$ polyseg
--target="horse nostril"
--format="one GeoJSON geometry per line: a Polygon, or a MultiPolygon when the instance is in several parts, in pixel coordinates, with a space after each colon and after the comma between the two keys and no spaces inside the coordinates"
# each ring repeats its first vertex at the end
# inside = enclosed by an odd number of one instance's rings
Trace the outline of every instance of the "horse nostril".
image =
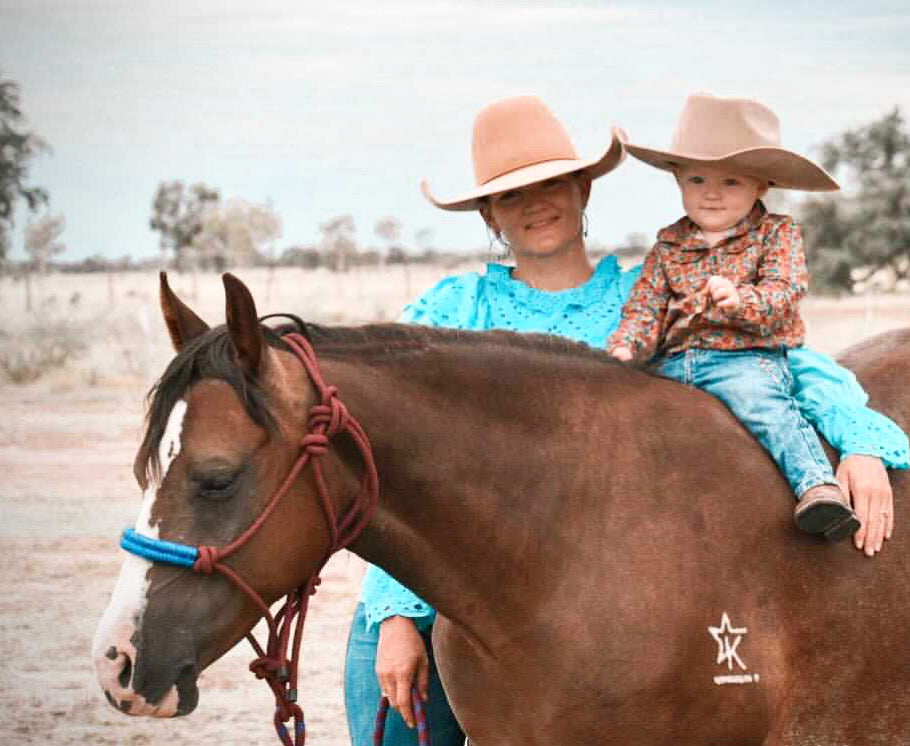
{"type": "Polygon", "coordinates": [[[129,656],[125,652],[122,654],[123,666],[118,678],[120,684],[125,690],[129,687],[132,671],[132,662],[129,656]]]}
{"type": "Polygon", "coordinates": [[[116,647],[112,645],[107,650],[105,654],[106,658],[110,660],[115,660],[118,654],[116,647]]]}

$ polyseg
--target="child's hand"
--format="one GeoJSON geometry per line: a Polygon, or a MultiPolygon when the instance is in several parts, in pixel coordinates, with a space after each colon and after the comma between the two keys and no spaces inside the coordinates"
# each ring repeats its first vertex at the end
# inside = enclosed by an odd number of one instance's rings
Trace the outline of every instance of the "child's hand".
{"type": "Polygon", "coordinates": [[[734,284],[729,279],[716,275],[710,277],[706,284],[706,289],[715,303],[718,307],[727,310],[733,310],[739,307],[741,303],[741,298],[734,284]]]}
{"type": "Polygon", "coordinates": [[[609,353],[616,359],[626,362],[631,361],[633,357],[631,350],[625,346],[616,346],[609,353]]]}

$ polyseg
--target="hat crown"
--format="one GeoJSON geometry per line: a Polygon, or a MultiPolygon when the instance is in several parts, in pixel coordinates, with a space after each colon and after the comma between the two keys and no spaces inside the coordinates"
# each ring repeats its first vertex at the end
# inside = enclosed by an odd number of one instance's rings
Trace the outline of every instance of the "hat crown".
{"type": "Polygon", "coordinates": [[[680,117],[670,149],[680,154],[711,159],[722,158],[732,153],[758,147],[778,147],[780,143],[780,127],[778,118],[769,108],[754,100],[715,97],[708,94],[695,94],[688,97],[680,117]]]}
{"type": "Polygon", "coordinates": [[[558,160],[577,160],[578,156],[565,129],[549,109],[540,99],[530,96],[523,96],[497,101],[481,110],[475,117],[472,141],[472,154],[476,186],[481,186],[499,177],[521,168],[544,162],[558,160]]]}

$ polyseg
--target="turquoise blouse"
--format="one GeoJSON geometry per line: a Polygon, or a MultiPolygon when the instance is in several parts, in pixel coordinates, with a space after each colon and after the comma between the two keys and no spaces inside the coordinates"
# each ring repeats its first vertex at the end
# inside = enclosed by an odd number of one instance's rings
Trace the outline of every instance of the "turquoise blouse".
{"type": "MultiPolygon", "coordinates": [[[[640,271],[640,266],[623,271],[613,256],[600,260],[591,278],[581,286],[557,292],[539,291],[511,277],[511,266],[489,263],[485,274],[472,273],[447,277],[404,310],[400,321],[430,326],[475,330],[504,329],[522,332],[540,332],[567,337],[601,349],[619,322],[622,307],[640,271]]],[[[902,469],[910,468],[910,449],[907,436],[892,420],[864,406],[868,398],[853,374],[826,355],[801,347],[790,351],[789,359],[794,381],[794,397],[802,413],[842,455],[863,454],[878,456],[889,468],[902,469]]],[[[374,629],[384,619],[394,615],[411,617],[421,630],[431,625],[436,611],[378,567],[370,565],[361,589],[368,627],[374,629]]]]}

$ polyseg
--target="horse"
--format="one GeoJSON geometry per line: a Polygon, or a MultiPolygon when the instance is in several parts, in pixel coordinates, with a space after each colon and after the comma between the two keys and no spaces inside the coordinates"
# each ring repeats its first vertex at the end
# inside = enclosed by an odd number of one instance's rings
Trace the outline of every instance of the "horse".
{"type": "MultiPolygon", "coordinates": [[[[543,336],[444,330],[391,324],[346,328],[292,322],[271,329],[259,320],[252,295],[238,279],[225,274],[226,325],[211,328],[173,293],[162,275],[160,304],[176,355],[156,385],[134,471],[144,494],[136,534],[187,546],[235,546],[221,564],[262,598],[259,604],[227,577],[207,577],[129,554],[92,646],[99,681],[112,705],[133,715],[173,716],[189,713],[198,703],[197,674],[238,642],[279,597],[308,583],[337,540],[336,517],[362,496],[372,459],[382,489],[358,509],[363,522],[348,549],[400,579],[439,611],[432,639],[444,687],[469,740],[477,746],[542,744],[786,746],[880,746],[910,740],[910,543],[900,527],[874,561],[864,558],[846,542],[837,545],[797,531],[792,522],[792,494],[773,462],[723,405],[707,394],[623,364],[580,344],[543,336]],[[372,454],[349,432],[322,441],[321,472],[295,468],[308,431],[305,415],[328,390],[292,348],[285,333],[296,332],[312,346],[320,369],[372,445],[372,454]]],[[[878,406],[906,430],[910,425],[910,334],[910,328],[863,343],[844,357],[878,406]]],[[[892,474],[896,505],[910,505],[910,480],[905,472],[892,474]]]]}

